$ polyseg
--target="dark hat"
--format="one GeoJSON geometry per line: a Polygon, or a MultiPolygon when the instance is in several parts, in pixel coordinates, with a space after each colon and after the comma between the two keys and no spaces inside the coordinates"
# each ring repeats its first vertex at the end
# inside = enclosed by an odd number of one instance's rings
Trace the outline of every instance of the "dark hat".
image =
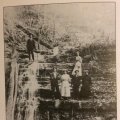
{"type": "Polygon", "coordinates": [[[30,38],[32,36],[33,37],[32,33],[31,35],[30,33],[29,36],[30,38]]]}
{"type": "Polygon", "coordinates": [[[77,71],[80,72],[78,71],[80,70],[75,70],[75,74],[77,71]]]}

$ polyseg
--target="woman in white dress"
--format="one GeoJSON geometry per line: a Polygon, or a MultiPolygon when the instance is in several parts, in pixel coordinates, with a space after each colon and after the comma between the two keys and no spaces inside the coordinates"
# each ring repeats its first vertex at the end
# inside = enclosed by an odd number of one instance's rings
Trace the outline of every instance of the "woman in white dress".
{"type": "Polygon", "coordinates": [[[79,72],[79,76],[82,76],[82,59],[79,54],[79,52],[77,52],[76,61],[75,66],[73,70],[72,75],[75,75],[75,71],[78,70],[79,72]]]}
{"type": "Polygon", "coordinates": [[[69,75],[68,75],[66,70],[65,70],[63,75],[61,77],[62,82],[61,85],[61,96],[64,98],[69,98],[71,96],[70,93],[70,81],[71,79],[69,75]]]}

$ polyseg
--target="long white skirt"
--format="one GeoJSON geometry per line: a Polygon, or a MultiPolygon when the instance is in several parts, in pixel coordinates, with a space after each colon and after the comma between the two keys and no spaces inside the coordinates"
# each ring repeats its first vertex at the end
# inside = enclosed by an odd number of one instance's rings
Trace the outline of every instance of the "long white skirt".
{"type": "Polygon", "coordinates": [[[70,97],[70,85],[68,81],[62,81],[61,88],[61,96],[64,97],[70,97]]]}
{"type": "Polygon", "coordinates": [[[75,66],[72,72],[72,75],[75,75],[75,71],[78,70],[79,72],[79,76],[82,76],[82,64],[79,62],[78,61],[75,65],[75,66]]]}

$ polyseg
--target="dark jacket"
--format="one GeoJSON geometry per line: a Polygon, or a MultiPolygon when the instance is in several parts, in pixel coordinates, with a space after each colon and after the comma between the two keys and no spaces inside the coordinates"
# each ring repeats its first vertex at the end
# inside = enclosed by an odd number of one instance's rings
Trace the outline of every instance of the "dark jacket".
{"type": "Polygon", "coordinates": [[[83,97],[88,98],[91,94],[91,77],[87,75],[83,76],[82,86],[81,91],[81,97],[83,97]]]}
{"type": "Polygon", "coordinates": [[[79,87],[80,85],[81,83],[82,85],[82,77],[81,76],[75,77],[77,76],[73,76],[72,81],[73,88],[74,87],[79,87]]]}
{"type": "Polygon", "coordinates": [[[35,49],[35,44],[34,40],[30,40],[30,38],[27,42],[27,50],[32,51],[35,49]]]}
{"type": "Polygon", "coordinates": [[[58,85],[59,75],[60,74],[56,73],[56,77],[55,78],[54,73],[52,73],[51,76],[51,85],[54,85],[52,86],[57,85],[58,85]]]}
{"type": "Polygon", "coordinates": [[[86,88],[90,87],[91,83],[91,77],[87,75],[83,76],[82,80],[83,79],[82,83],[84,88],[86,88]]]}

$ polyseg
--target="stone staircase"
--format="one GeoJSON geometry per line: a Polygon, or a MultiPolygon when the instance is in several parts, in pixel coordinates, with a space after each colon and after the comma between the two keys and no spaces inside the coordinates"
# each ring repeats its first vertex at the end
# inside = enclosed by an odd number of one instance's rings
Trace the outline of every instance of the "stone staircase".
{"type": "MultiPolygon", "coordinates": [[[[24,98],[29,100],[28,90],[30,86],[29,85],[28,83],[30,82],[29,77],[29,72],[32,71],[28,68],[33,64],[35,64],[36,65],[30,68],[36,70],[35,74],[35,78],[37,82],[37,88],[35,92],[34,91],[34,96],[37,100],[38,101],[37,108],[38,116],[37,114],[38,119],[34,119],[36,120],[40,119],[41,120],[46,120],[50,119],[51,120],[54,118],[54,120],[58,120],[62,119],[69,120],[74,118],[74,120],[80,120],[78,119],[89,120],[87,119],[94,120],[95,115],[96,116],[104,116],[112,113],[112,115],[116,116],[116,80],[115,67],[115,63],[108,64],[107,60],[103,61],[96,61],[99,65],[88,63],[84,63],[82,64],[83,74],[85,70],[88,70],[90,74],[92,82],[91,91],[92,91],[92,95],[87,99],[74,100],[71,98],[68,100],[61,100],[59,101],[52,99],[51,87],[50,82],[50,76],[49,76],[52,71],[53,66],[57,67],[59,73],[62,74],[64,69],[67,69],[69,74],[71,75],[74,65],[74,63],[56,63],[58,64],[52,63],[46,63],[42,61],[42,62],[38,60],[33,63],[34,62],[28,62],[30,61],[27,60],[19,62],[19,83],[24,82],[23,89],[24,89],[22,95],[24,98]],[[55,118],[58,116],[60,118],[55,118]],[[99,115],[97,114],[100,113],[99,115]]],[[[20,105],[25,103],[20,100],[16,103],[16,105],[20,105]]],[[[71,88],[71,94],[72,92],[72,86],[71,88]]],[[[19,94],[19,89],[18,91],[18,96],[19,94]]]]}
{"type": "MultiPolygon", "coordinates": [[[[91,66],[87,63],[84,63],[82,69],[83,67],[83,73],[85,69],[90,71],[90,75],[92,79],[92,83],[91,90],[93,94],[91,97],[92,100],[94,97],[94,101],[96,101],[96,106],[98,101],[104,104],[111,104],[111,103],[115,104],[116,102],[116,87],[115,74],[110,74],[112,73],[107,74],[107,75],[100,71],[100,72],[91,66]]],[[[36,92],[36,97],[42,97],[44,100],[45,101],[48,99],[52,101],[51,96],[52,96],[51,94],[50,79],[49,75],[52,71],[53,66],[56,66],[58,69],[58,71],[61,75],[64,69],[68,69],[69,74],[71,74],[73,67],[74,64],[72,63],[56,63],[58,64],[50,63],[39,63],[38,61],[37,65],[38,67],[36,73],[36,78],[38,82],[39,87],[37,91],[36,92]],[[45,67],[43,70],[43,66],[45,67]]],[[[22,74],[26,72],[28,68],[29,65],[24,66],[24,62],[23,65],[21,63],[19,73],[22,74]]],[[[69,102],[74,102],[71,100],[69,100],[69,102]]],[[[88,103],[87,101],[86,105],[88,103]]],[[[72,92],[72,87],[71,90],[72,92]]],[[[92,108],[92,103],[91,106],[92,108]]]]}

